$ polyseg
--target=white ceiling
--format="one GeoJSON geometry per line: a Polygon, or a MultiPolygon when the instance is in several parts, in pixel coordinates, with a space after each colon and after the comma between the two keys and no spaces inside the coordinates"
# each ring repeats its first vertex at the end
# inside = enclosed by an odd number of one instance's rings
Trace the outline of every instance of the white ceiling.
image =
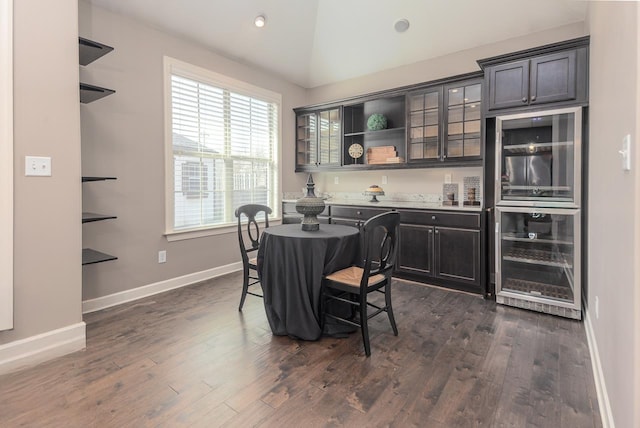
{"type": "Polygon", "coordinates": [[[303,87],[310,88],[412,63],[458,51],[585,20],[588,2],[579,0],[88,0],[93,4],[144,22],[152,26],[202,44],[227,57],[267,70],[303,87]],[[410,29],[404,33],[395,33],[393,23],[402,17],[410,21],[410,29]],[[266,15],[267,25],[260,30],[252,24],[258,14],[266,15]]]}

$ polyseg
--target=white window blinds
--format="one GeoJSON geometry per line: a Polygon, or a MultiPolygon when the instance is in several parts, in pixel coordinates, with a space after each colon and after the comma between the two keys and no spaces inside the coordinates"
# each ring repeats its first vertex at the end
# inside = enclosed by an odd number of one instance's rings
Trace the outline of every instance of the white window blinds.
{"type": "Polygon", "coordinates": [[[247,95],[247,91],[234,91],[231,87],[208,82],[206,77],[202,79],[194,78],[191,72],[188,78],[172,71],[170,76],[171,102],[171,120],[173,168],[173,231],[180,231],[233,224],[236,222],[234,211],[240,205],[254,203],[275,207],[278,175],[276,156],[278,147],[279,103],[256,96],[247,95]]]}

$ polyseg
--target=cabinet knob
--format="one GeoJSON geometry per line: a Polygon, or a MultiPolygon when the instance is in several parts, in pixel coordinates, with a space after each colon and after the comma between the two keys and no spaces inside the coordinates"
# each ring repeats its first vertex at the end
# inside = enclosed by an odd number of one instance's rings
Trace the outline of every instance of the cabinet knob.
{"type": "Polygon", "coordinates": [[[434,220],[436,220],[436,216],[434,215],[432,215],[431,219],[434,220]]]}
{"type": "Polygon", "coordinates": [[[527,102],[527,98],[525,97],[523,97],[522,100],[523,103],[526,103],[527,102]]]}
{"type": "Polygon", "coordinates": [[[357,211],[356,213],[357,215],[361,215],[363,213],[361,211],[357,211]]]}
{"type": "Polygon", "coordinates": [[[536,96],[535,95],[531,97],[531,100],[532,102],[536,100],[536,96]]]}
{"type": "Polygon", "coordinates": [[[434,232],[437,234],[439,234],[439,231],[437,230],[434,232]]]}
{"type": "Polygon", "coordinates": [[[430,229],[428,232],[430,234],[434,233],[432,232],[434,231],[430,229]]]}

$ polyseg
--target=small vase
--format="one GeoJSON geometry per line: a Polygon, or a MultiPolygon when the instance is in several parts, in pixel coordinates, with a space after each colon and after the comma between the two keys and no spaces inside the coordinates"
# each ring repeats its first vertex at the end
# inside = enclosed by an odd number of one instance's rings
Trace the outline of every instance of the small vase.
{"type": "Polygon", "coordinates": [[[302,222],[302,230],[307,231],[315,231],[319,230],[319,223],[317,217],[317,215],[323,212],[325,208],[324,200],[315,196],[314,189],[315,186],[311,174],[309,174],[307,185],[307,195],[301,198],[296,201],[296,211],[304,215],[302,222]]]}

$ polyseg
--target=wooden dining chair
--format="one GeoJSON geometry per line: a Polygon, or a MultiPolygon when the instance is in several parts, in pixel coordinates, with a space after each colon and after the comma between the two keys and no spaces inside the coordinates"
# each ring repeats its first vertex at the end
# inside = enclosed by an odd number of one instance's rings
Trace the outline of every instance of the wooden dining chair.
{"type": "Polygon", "coordinates": [[[362,227],[361,232],[363,238],[361,244],[361,262],[356,265],[337,271],[325,276],[324,281],[322,305],[323,322],[327,317],[361,328],[366,357],[371,355],[367,320],[383,312],[387,313],[394,335],[399,335],[393,314],[391,296],[392,273],[395,267],[397,251],[397,242],[400,218],[399,213],[390,211],[376,216],[366,221],[362,227]],[[348,304],[355,309],[358,316],[348,319],[329,312],[327,303],[332,300],[348,304]],[[367,300],[367,296],[373,291],[385,294],[384,305],[380,306],[367,300]],[[369,306],[375,309],[372,313],[368,313],[369,306]]]}
{"type": "Polygon", "coordinates": [[[257,254],[259,246],[261,232],[256,218],[260,213],[264,213],[265,228],[269,227],[269,221],[268,217],[272,210],[269,206],[254,204],[248,204],[238,207],[235,211],[235,215],[238,219],[237,228],[238,237],[243,266],[243,285],[241,298],[239,306],[239,311],[241,311],[245,301],[247,293],[259,297],[263,297],[262,295],[249,291],[249,287],[260,283],[257,270],[257,263],[255,255],[250,259],[251,252],[257,254]],[[246,236],[243,232],[243,225],[242,218],[243,214],[247,219],[246,228],[246,236]]]}

